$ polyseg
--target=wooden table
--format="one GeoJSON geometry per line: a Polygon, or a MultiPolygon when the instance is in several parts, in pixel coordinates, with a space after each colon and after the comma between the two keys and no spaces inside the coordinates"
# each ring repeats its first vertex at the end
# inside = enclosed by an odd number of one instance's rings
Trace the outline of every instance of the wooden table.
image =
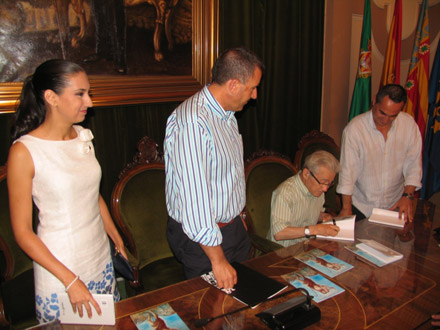
{"type": "MultiPolygon", "coordinates": [[[[371,238],[404,254],[404,259],[381,268],[370,265],[356,258],[353,253],[343,247],[349,243],[335,241],[312,239],[248,261],[247,265],[275,279],[282,281],[281,275],[294,271],[305,266],[293,257],[299,253],[316,247],[353,265],[354,268],[330,280],[345,289],[343,293],[317,304],[322,314],[321,321],[312,325],[308,329],[430,329],[430,315],[440,312],[440,244],[433,238],[433,229],[440,226],[440,209],[434,217],[435,207],[431,202],[418,200],[414,225],[408,225],[403,230],[372,224],[365,220],[356,223],[356,238],[371,238]]],[[[201,279],[197,278],[121,301],[116,304],[117,323],[115,327],[86,327],[92,329],[136,329],[129,315],[168,302],[190,328],[195,329],[193,319],[215,316],[244,306],[231,297],[210,286],[201,279]]],[[[205,326],[205,329],[221,329],[228,324],[230,329],[268,329],[255,314],[300,294],[295,292],[275,300],[263,303],[254,309],[249,309],[214,321],[205,326]]],[[[85,327],[62,325],[61,329],[85,329],[85,327]]]]}

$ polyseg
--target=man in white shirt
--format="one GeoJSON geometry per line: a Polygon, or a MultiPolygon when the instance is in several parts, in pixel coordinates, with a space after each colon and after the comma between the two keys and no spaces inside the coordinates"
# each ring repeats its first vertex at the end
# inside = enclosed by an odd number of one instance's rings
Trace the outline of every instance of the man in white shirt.
{"type": "Polygon", "coordinates": [[[356,214],[356,219],[359,220],[370,216],[374,207],[394,210],[399,210],[399,217],[404,216],[405,221],[413,221],[413,215],[412,202],[415,190],[421,188],[422,168],[422,161],[421,157],[422,145],[421,135],[418,126],[410,115],[401,111],[405,104],[407,97],[404,89],[401,85],[389,84],[380,89],[371,110],[354,118],[345,128],[342,136],[341,159],[342,170],[339,176],[338,193],[342,194],[342,208],[340,215],[356,214]]]}
{"type": "Polygon", "coordinates": [[[336,236],[339,231],[339,227],[335,225],[330,225],[318,224],[318,221],[324,221],[331,220],[332,216],[324,212],[324,193],[333,185],[335,176],[339,172],[340,168],[339,162],[333,155],[326,151],[320,150],[308,156],[305,160],[303,169],[296,175],[289,178],[279,185],[272,195],[271,210],[271,225],[267,238],[282,245],[287,246],[294,244],[312,235],[336,236]]]}

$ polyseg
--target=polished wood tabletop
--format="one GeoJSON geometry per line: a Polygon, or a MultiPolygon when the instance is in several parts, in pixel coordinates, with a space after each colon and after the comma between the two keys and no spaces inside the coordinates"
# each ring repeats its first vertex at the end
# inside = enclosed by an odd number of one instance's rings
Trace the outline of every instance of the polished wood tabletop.
{"type": "MultiPolygon", "coordinates": [[[[343,247],[352,242],[312,239],[245,262],[248,266],[283,283],[282,275],[299,269],[305,266],[294,257],[304,251],[318,248],[354,266],[351,270],[329,279],[344,289],[344,292],[315,305],[321,310],[321,320],[307,329],[430,329],[430,315],[440,312],[440,250],[439,243],[433,235],[433,229],[440,226],[440,209],[435,216],[435,204],[419,199],[414,223],[408,224],[402,229],[373,224],[365,220],[356,223],[356,239],[362,238],[373,239],[403,254],[403,259],[380,268],[363,261],[343,247]]],[[[229,312],[244,306],[240,302],[212,287],[200,278],[196,278],[131,298],[116,303],[116,326],[86,327],[92,329],[137,329],[129,315],[167,302],[178,314],[190,329],[196,329],[194,319],[207,318],[229,312]]],[[[254,309],[248,309],[213,321],[207,324],[203,329],[268,329],[255,314],[294,297],[302,294],[298,292],[292,292],[280,298],[262,303],[254,309]]],[[[85,326],[62,325],[61,329],[85,329],[85,326]]]]}

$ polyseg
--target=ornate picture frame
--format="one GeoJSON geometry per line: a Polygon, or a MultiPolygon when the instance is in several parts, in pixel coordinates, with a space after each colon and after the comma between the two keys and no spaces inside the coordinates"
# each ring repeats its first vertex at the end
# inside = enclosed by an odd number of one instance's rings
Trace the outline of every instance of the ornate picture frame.
{"type": "MultiPolygon", "coordinates": [[[[210,70],[218,54],[218,12],[219,0],[193,0],[192,17],[192,76],[173,76],[169,75],[151,76],[139,76],[89,75],[94,107],[100,107],[117,105],[168,102],[181,101],[192,95],[210,80],[210,70]]],[[[23,83],[0,83],[0,113],[14,113],[23,83]]]]}

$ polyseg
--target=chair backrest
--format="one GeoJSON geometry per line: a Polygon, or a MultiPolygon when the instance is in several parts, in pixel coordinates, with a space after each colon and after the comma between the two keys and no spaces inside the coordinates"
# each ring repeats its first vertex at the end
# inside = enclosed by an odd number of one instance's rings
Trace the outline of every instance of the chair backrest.
{"type": "Polygon", "coordinates": [[[306,157],[316,151],[320,150],[324,150],[329,152],[335,156],[339,161],[340,153],[340,148],[335,142],[333,138],[326,134],[317,130],[313,130],[303,136],[298,144],[298,149],[295,156],[294,164],[298,171],[302,168],[306,157]]]}
{"type": "Polygon", "coordinates": [[[247,213],[251,218],[249,231],[257,234],[262,237],[266,237],[270,227],[270,213],[272,192],[284,181],[297,173],[295,167],[287,157],[271,151],[260,151],[255,153],[246,160],[245,166],[246,188],[246,203],[247,213]]]}
{"type": "MultiPolygon", "coordinates": [[[[298,149],[295,155],[294,165],[298,171],[302,168],[306,157],[316,151],[320,150],[324,150],[329,152],[335,156],[339,161],[340,155],[340,148],[330,136],[322,132],[313,129],[312,131],[303,136],[298,144],[298,149]]],[[[341,204],[340,200],[337,195],[336,190],[336,184],[325,193],[325,207],[336,213],[340,212],[341,204]]],[[[338,182],[338,174],[335,178],[335,183],[338,182]]]]}
{"type": "Polygon", "coordinates": [[[6,180],[6,166],[0,166],[0,231],[1,235],[0,244],[0,252],[3,253],[3,261],[0,261],[0,271],[5,280],[10,280],[33,268],[32,260],[24,253],[18,245],[15,240],[10,221],[9,202],[6,180]]]}
{"type": "Polygon", "coordinates": [[[165,200],[165,168],[162,155],[157,150],[157,145],[151,138],[145,137],[138,143],[138,154],[134,157],[134,161],[127,166],[121,173],[119,180],[112,191],[111,210],[115,222],[120,229],[130,252],[139,262],[139,269],[155,261],[173,256],[168,244],[166,236],[167,218],[168,218],[165,200]]]}

